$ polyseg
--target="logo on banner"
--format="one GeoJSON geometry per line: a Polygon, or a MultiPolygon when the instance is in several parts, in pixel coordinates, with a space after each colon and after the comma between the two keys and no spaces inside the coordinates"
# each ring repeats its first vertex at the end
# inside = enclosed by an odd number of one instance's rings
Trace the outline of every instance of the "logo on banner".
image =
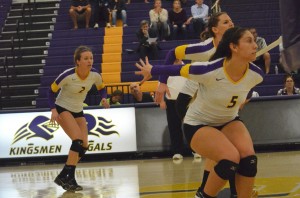
{"type": "MultiPolygon", "coordinates": [[[[13,139],[12,144],[13,145],[22,140],[28,141],[32,138],[41,138],[47,141],[51,140],[54,136],[55,132],[59,129],[59,125],[52,125],[49,118],[45,116],[39,116],[35,117],[32,121],[25,124],[16,131],[13,139]]],[[[102,117],[96,116],[89,114],[84,114],[87,122],[88,131],[88,135],[95,136],[99,138],[102,136],[107,136],[115,134],[119,136],[119,132],[114,129],[116,125],[111,121],[113,120],[108,120],[102,117]]],[[[49,145],[39,146],[35,145],[29,141],[28,146],[18,147],[10,147],[10,155],[34,154],[49,153],[61,153],[62,147],[61,145],[49,145]]],[[[88,149],[91,150],[110,150],[112,146],[110,142],[106,145],[93,145],[95,141],[89,141],[89,148],[90,146],[94,149],[88,149]]]]}

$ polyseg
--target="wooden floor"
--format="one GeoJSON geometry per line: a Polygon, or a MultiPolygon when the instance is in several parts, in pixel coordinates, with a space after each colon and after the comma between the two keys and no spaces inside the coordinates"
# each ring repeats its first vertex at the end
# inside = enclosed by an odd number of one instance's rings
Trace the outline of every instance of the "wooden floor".
{"type": "MultiPolygon", "coordinates": [[[[188,197],[193,198],[196,190],[200,183],[202,176],[204,160],[196,161],[192,158],[186,156],[181,163],[175,163],[170,159],[131,160],[129,161],[115,161],[91,163],[80,163],[77,168],[76,175],[78,183],[84,187],[83,191],[74,193],[66,192],[60,187],[53,183],[54,178],[57,176],[64,164],[23,166],[13,167],[0,167],[0,198],[106,198],[181,198],[188,197]]],[[[300,197],[300,152],[287,152],[265,153],[258,154],[259,161],[258,168],[258,173],[256,181],[256,188],[259,193],[259,197],[300,197]]],[[[223,193],[228,190],[224,189],[223,193]]]]}

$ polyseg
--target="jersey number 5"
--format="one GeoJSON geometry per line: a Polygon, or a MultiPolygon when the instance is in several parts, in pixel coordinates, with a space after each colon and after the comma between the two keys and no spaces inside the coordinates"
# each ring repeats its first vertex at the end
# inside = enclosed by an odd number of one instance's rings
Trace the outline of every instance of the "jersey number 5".
{"type": "Polygon", "coordinates": [[[232,98],[228,106],[227,107],[227,108],[231,108],[235,106],[237,102],[238,96],[232,96],[232,98]]]}

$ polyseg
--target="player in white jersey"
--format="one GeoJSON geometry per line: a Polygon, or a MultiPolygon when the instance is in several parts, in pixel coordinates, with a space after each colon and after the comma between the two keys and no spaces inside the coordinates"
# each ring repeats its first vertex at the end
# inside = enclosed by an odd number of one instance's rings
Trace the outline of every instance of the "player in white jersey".
{"type": "MultiPolygon", "coordinates": [[[[233,27],[234,25],[231,19],[226,12],[220,12],[212,15],[209,20],[208,25],[208,38],[204,41],[196,44],[182,45],[175,48],[169,51],[166,57],[164,64],[169,65],[177,62],[181,62],[181,60],[190,60],[191,62],[204,61],[208,61],[210,57],[214,54],[219,43],[223,36],[224,32],[228,29],[233,27]]],[[[198,83],[187,79],[183,80],[181,78],[183,77],[168,77],[161,74],[160,79],[160,83],[156,97],[157,96],[166,89],[168,90],[166,95],[167,109],[167,115],[169,110],[176,108],[178,115],[171,112],[171,118],[168,118],[168,126],[171,125],[170,129],[174,131],[170,131],[171,140],[178,142],[173,145],[182,145],[183,141],[181,127],[179,129],[180,124],[177,120],[183,120],[184,117],[188,108],[189,103],[199,87],[198,83]],[[168,100],[168,98],[175,98],[174,106],[172,103],[173,101],[168,100]],[[170,81],[175,82],[170,85],[170,81]],[[167,78],[167,86],[165,84],[167,78]],[[175,129],[176,126],[178,129],[175,129]],[[168,93],[170,93],[170,97],[168,93]]],[[[199,191],[203,190],[209,174],[211,169],[214,165],[214,163],[207,159],[205,163],[204,171],[202,180],[201,185],[198,190],[199,191]]],[[[232,197],[236,196],[235,184],[234,180],[230,180],[230,189],[232,197]]]]}
{"type": "Polygon", "coordinates": [[[66,190],[77,191],[82,190],[82,186],[78,185],[75,179],[75,172],[76,166],[82,156],[84,155],[88,148],[88,131],[86,121],[83,112],[83,103],[90,88],[91,88],[94,83],[102,96],[102,102],[104,107],[108,108],[109,106],[106,100],[106,90],[105,90],[101,75],[92,68],[93,62],[93,55],[91,49],[85,46],[80,46],[75,50],[74,59],[75,67],[67,70],[60,74],[50,86],[48,99],[52,114],[51,117],[51,123],[54,124],[58,123],[63,129],[67,135],[71,138],[72,142],[69,153],[68,158],[64,167],[60,174],[56,178],[54,182],[66,190]],[[55,99],[55,94],[60,90],[59,94],[55,99]]]}
{"type": "Polygon", "coordinates": [[[152,75],[181,75],[202,84],[199,89],[200,93],[191,105],[184,120],[184,129],[185,135],[192,149],[203,156],[213,160],[217,163],[210,173],[206,184],[202,192],[197,192],[196,197],[207,198],[216,197],[219,192],[230,178],[235,177],[238,197],[247,198],[251,197],[254,184],[254,179],[257,172],[257,159],[249,132],[238,116],[239,107],[251,93],[252,88],[263,81],[263,72],[255,65],[249,62],[256,60],[256,52],[257,46],[253,36],[246,28],[233,27],[226,31],[215,53],[209,62],[197,62],[185,65],[153,66],[149,64],[147,59],[145,64],[142,60],[135,65],[142,71],[135,72],[138,75],[143,75],[145,80],[150,79],[152,75]]]}

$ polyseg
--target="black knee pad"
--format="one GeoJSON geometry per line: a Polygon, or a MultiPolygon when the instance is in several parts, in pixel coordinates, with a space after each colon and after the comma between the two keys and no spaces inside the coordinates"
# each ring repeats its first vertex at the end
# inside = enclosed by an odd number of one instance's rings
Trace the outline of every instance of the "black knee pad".
{"type": "Polygon", "coordinates": [[[87,152],[88,148],[82,147],[82,151],[80,152],[79,153],[79,157],[82,158],[85,154],[87,152]]]}
{"type": "Polygon", "coordinates": [[[215,171],[218,176],[223,179],[226,180],[230,179],[230,178],[234,177],[238,167],[238,164],[234,162],[224,159],[220,161],[219,161],[217,165],[214,168],[215,171]]]}
{"type": "Polygon", "coordinates": [[[248,177],[255,177],[257,172],[257,157],[254,155],[252,155],[241,159],[239,164],[238,173],[243,176],[248,177]]]}
{"type": "Polygon", "coordinates": [[[72,142],[72,146],[71,144],[70,150],[72,150],[72,151],[80,153],[83,152],[83,146],[82,148],[83,142],[83,141],[79,139],[74,140],[72,142]]]}

